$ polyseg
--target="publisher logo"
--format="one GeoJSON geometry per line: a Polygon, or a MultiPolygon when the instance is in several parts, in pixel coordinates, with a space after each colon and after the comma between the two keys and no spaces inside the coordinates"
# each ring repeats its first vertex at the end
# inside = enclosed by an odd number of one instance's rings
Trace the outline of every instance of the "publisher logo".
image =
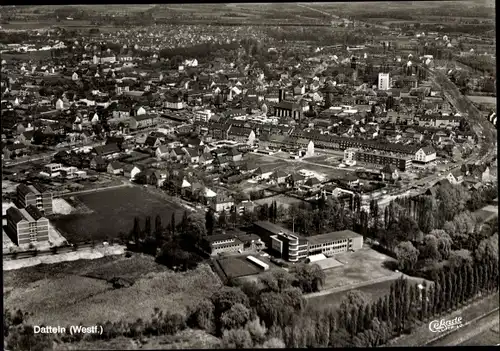
{"type": "Polygon", "coordinates": [[[444,319],[431,321],[429,324],[429,329],[430,331],[435,333],[440,332],[444,332],[446,331],[460,328],[462,325],[462,317],[457,317],[455,318],[450,320],[446,320],[444,319]]]}

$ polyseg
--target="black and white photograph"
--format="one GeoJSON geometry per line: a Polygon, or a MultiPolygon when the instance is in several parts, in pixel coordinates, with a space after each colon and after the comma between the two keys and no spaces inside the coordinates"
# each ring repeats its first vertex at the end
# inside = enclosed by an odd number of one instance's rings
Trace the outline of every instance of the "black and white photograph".
{"type": "Polygon", "coordinates": [[[10,4],[0,6],[0,54],[4,349],[8,351],[81,350],[253,349],[500,346],[495,0],[465,1],[246,2],[47,5],[10,4]]]}

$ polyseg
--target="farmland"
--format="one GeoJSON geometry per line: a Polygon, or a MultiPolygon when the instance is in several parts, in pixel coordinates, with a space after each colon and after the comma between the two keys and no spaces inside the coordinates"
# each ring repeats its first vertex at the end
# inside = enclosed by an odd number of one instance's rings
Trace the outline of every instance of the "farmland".
{"type": "Polygon", "coordinates": [[[220,281],[207,265],[201,265],[195,270],[185,273],[175,273],[162,266],[155,263],[152,257],[136,254],[131,257],[107,257],[91,261],[83,260],[47,265],[41,265],[14,271],[4,272],[4,307],[11,309],[19,309],[33,313],[30,319],[33,324],[65,325],[74,324],[94,325],[96,322],[143,319],[150,317],[155,307],[172,312],[185,313],[187,307],[194,304],[201,299],[208,297],[216,290],[220,288],[220,281]],[[120,278],[133,285],[115,289],[108,281],[113,278],[120,278]]]}
{"type": "Polygon", "coordinates": [[[153,222],[156,215],[160,215],[163,224],[170,223],[172,213],[176,213],[176,220],[179,221],[182,215],[182,208],[175,203],[166,201],[158,195],[152,194],[137,187],[126,187],[122,188],[77,196],[76,199],[94,212],[90,214],[71,214],[54,220],[54,224],[59,231],[66,237],[69,242],[76,242],[88,240],[104,240],[107,238],[116,238],[122,233],[129,233],[133,225],[134,217],[139,217],[143,226],[145,216],[151,216],[153,222]]]}

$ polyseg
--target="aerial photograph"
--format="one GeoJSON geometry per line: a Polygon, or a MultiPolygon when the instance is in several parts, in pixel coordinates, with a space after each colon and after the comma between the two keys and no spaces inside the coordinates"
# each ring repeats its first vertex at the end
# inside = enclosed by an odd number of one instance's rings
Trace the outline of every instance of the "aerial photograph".
{"type": "Polygon", "coordinates": [[[0,9],[0,59],[2,179],[3,348],[8,351],[420,347],[425,346],[499,346],[500,334],[495,1],[489,0],[411,1],[169,4],[3,5],[0,9]]]}

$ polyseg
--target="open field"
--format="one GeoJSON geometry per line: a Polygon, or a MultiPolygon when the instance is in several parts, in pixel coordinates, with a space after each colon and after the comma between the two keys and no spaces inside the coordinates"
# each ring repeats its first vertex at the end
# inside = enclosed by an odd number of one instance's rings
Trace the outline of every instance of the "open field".
{"type": "Polygon", "coordinates": [[[136,254],[131,257],[111,257],[90,261],[83,260],[49,265],[42,265],[4,273],[4,307],[11,309],[19,309],[34,313],[30,320],[34,324],[62,325],[73,324],[93,325],[98,322],[124,320],[133,320],[150,317],[155,307],[173,312],[185,313],[187,307],[210,295],[220,287],[220,281],[207,265],[202,265],[195,270],[185,273],[175,273],[156,263],[152,257],[136,254]],[[115,277],[121,278],[133,284],[132,286],[115,289],[107,280],[115,277]]]}
{"type": "Polygon", "coordinates": [[[217,259],[217,260],[225,275],[229,278],[236,278],[244,276],[259,274],[262,270],[255,265],[247,261],[245,256],[241,256],[239,257],[226,257],[217,259]]]}
{"type": "Polygon", "coordinates": [[[158,195],[151,194],[138,187],[124,187],[122,188],[77,196],[77,199],[95,212],[88,214],[71,214],[54,220],[54,225],[69,242],[75,242],[94,239],[95,240],[104,240],[105,238],[118,237],[121,232],[128,234],[132,229],[133,225],[134,217],[139,217],[142,227],[146,216],[151,216],[153,223],[155,217],[159,214],[164,225],[170,222],[172,212],[176,212],[177,220],[180,220],[183,210],[177,203],[168,202],[158,195]]]}
{"type": "MultiPolygon", "coordinates": [[[[390,292],[390,287],[399,277],[394,277],[396,278],[380,282],[363,286],[356,288],[321,296],[317,296],[307,299],[308,303],[319,306],[324,306],[328,305],[336,308],[340,307],[342,301],[347,295],[349,291],[353,290],[357,290],[363,292],[367,297],[370,303],[371,302],[375,301],[382,296],[384,296],[390,292]]],[[[414,278],[409,278],[410,282],[414,284],[422,281],[422,279],[414,278]]]]}
{"type": "Polygon", "coordinates": [[[302,200],[292,197],[285,195],[278,195],[270,197],[263,199],[253,201],[258,205],[262,205],[267,203],[269,206],[274,200],[278,206],[282,205],[286,208],[287,208],[293,205],[298,205],[302,203],[304,204],[308,204],[308,203],[302,200]]]}
{"type": "Polygon", "coordinates": [[[387,263],[395,262],[394,259],[365,246],[364,248],[355,252],[347,252],[334,255],[336,260],[344,265],[326,271],[326,280],[324,289],[329,289],[338,288],[345,286],[359,284],[384,277],[392,276],[395,272],[385,267],[387,263]]]}
{"type": "Polygon", "coordinates": [[[473,96],[467,95],[467,98],[473,102],[473,103],[484,104],[489,104],[496,105],[497,101],[497,99],[496,97],[484,96],[473,96]]]}

